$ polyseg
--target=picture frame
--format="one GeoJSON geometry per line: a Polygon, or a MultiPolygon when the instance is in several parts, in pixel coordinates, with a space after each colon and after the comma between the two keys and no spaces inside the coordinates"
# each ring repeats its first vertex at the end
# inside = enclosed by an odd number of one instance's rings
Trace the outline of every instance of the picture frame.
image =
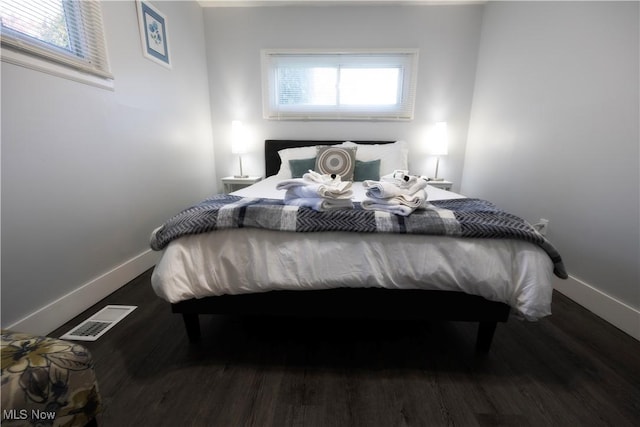
{"type": "Polygon", "coordinates": [[[136,0],[137,11],[139,28],[142,46],[143,54],[146,58],[150,60],[171,69],[168,35],[167,17],[147,1],[140,0],[136,0]]]}

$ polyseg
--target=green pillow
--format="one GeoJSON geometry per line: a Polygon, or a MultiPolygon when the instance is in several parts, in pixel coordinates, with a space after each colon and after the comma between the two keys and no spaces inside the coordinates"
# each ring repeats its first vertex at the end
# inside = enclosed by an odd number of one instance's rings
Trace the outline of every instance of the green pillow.
{"type": "Polygon", "coordinates": [[[289,165],[291,170],[292,178],[300,178],[306,173],[310,170],[314,170],[316,161],[315,156],[314,158],[304,159],[299,159],[289,160],[289,165]]]}
{"type": "Polygon", "coordinates": [[[364,161],[356,160],[355,165],[354,177],[354,181],[360,181],[371,180],[378,181],[380,178],[380,165],[381,159],[366,162],[364,161]]]}

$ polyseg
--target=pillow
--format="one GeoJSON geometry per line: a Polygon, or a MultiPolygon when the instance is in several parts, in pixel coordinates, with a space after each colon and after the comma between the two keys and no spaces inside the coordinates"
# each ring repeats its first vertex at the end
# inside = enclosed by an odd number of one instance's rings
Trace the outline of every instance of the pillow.
{"type": "Polygon", "coordinates": [[[287,179],[292,178],[292,175],[290,167],[289,160],[295,160],[313,158],[316,154],[316,146],[311,146],[309,147],[299,147],[283,149],[278,151],[278,153],[281,159],[281,165],[279,170],[276,176],[280,179],[287,179]]]}
{"type": "Polygon", "coordinates": [[[315,171],[324,174],[335,174],[340,175],[341,179],[345,181],[352,181],[354,174],[356,154],[357,148],[353,147],[322,146],[318,146],[316,158],[315,171]]]}
{"type": "Polygon", "coordinates": [[[300,178],[311,169],[312,171],[315,167],[316,157],[305,159],[295,159],[289,160],[289,162],[291,173],[291,178],[300,178]]]}
{"type": "Polygon", "coordinates": [[[357,144],[350,141],[345,141],[337,147],[357,147],[356,160],[367,162],[380,159],[380,166],[379,175],[382,176],[390,174],[397,170],[408,170],[408,149],[406,141],[399,141],[389,144],[357,144]]]}
{"type": "Polygon", "coordinates": [[[359,181],[361,182],[367,180],[380,181],[380,166],[381,160],[377,159],[369,162],[359,161],[361,160],[356,160],[355,164],[354,177],[354,181],[359,181]]]}

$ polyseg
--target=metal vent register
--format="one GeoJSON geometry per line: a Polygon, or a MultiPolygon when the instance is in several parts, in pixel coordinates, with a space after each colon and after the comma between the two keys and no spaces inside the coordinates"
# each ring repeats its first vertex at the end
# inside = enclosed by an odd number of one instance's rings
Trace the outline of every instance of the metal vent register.
{"type": "Polygon", "coordinates": [[[59,338],[63,339],[86,341],[94,341],[96,340],[137,308],[136,306],[112,305],[108,305],[86,320],[81,323],[59,338]]]}

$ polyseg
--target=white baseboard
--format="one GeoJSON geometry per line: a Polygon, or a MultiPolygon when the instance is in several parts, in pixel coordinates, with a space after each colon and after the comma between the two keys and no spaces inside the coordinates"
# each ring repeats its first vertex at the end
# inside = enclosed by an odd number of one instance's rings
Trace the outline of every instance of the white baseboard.
{"type": "Polygon", "coordinates": [[[147,250],[118,266],[32,313],[6,328],[37,335],[47,335],[73,318],[112,293],[156,264],[159,257],[159,252],[147,250]]]}
{"type": "Polygon", "coordinates": [[[571,276],[566,280],[554,278],[554,288],[561,293],[613,325],[640,341],[640,311],[608,295],[588,284],[571,276]]]}

